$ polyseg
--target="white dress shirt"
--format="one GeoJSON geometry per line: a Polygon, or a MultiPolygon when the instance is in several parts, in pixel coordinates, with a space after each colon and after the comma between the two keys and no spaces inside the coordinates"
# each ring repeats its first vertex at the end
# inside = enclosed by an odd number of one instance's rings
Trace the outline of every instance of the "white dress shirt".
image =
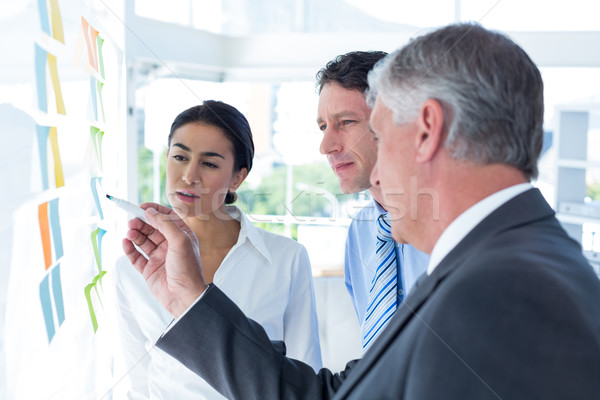
{"type": "MultiPolygon", "coordinates": [[[[261,324],[271,339],[285,341],[288,356],[305,362],[318,371],[321,367],[321,359],[313,281],[308,255],[304,247],[292,239],[273,234],[253,226],[244,214],[235,206],[227,206],[228,213],[242,224],[237,242],[231,249],[214,275],[213,282],[239,306],[247,316],[261,324]]],[[[153,345],[173,319],[151,294],[143,278],[124,256],[119,260],[115,269],[115,275],[119,331],[123,348],[125,367],[128,373],[131,388],[127,395],[131,399],[225,399],[202,379],[173,358],[153,345]]]]}
{"type": "Polygon", "coordinates": [[[522,183],[507,188],[497,192],[485,198],[472,206],[456,218],[444,231],[436,243],[433,249],[427,270],[429,276],[439,264],[466,235],[485,218],[502,205],[511,199],[533,187],[530,183],[522,183]]]}

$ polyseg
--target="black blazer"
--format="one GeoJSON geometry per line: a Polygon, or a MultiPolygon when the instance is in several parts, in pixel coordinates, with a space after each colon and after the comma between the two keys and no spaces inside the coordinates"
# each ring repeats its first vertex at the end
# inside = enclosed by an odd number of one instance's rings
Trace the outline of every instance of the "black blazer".
{"type": "Polygon", "coordinates": [[[342,373],[335,374],[323,368],[317,376],[309,366],[284,356],[284,346],[271,343],[261,327],[247,317],[215,286],[211,285],[200,301],[169,331],[156,344],[197,373],[228,398],[241,399],[501,399],[600,399],[600,283],[582,255],[579,245],[567,236],[539,191],[532,189],[510,200],[484,219],[447,255],[430,276],[423,278],[400,306],[389,324],[362,359],[350,362],[342,373]]]}

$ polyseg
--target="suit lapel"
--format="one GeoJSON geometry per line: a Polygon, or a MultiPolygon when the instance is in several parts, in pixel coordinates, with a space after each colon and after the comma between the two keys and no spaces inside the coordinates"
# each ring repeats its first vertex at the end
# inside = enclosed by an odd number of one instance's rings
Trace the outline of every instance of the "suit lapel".
{"type": "Polygon", "coordinates": [[[481,222],[440,262],[431,275],[421,277],[411,292],[400,306],[389,324],[372,345],[363,358],[353,369],[347,381],[341,386],[335,398],[345,398],[361,380],[364,375],[371,370],[381,356],[413,317],[419,318],[418,311],[443,280],[463,264],[473,254],[477,253],[477,247],[487,245],[489,237],[510,228],[552,216],[554,212],[537,189],[531,189],[510,200],[491,213],[481,222]]]}
{"type": "Polygon", "coordinates": [[[338,392],[335,398],[345,398],[361,380],[364,375],[371,370],[373,366],[396,338],[398,334],[413,317],[418,317],[418,311],[425,302],[431,295],[441,280],[446,274],[436,274],[434,270],[434,274],[427,276],[426,274],[420,278],[404,301],[397,310],[389,324],[371,346],[368,351],[360,361],[353,369],[348,379],[338,392]]]}

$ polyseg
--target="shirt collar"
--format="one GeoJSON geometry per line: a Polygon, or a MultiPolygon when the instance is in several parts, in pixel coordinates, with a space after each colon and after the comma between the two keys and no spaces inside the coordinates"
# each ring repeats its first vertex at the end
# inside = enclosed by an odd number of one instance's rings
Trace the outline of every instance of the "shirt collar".
{"type": "Polygon", "coordinates": [[[436,243],[433,249],[427,270],[429,276],[439,264],[462,239],[476,226],[485,218],[503,204],[520,194],[532,188],[531,183],[522,183],[507,188],[497,192],[476,203],[456,218],[444,231],[436,243]]]}
{"type": "Polygon", "coordinates": [[[377,217],[378,217],[382,214],[386,213],[387,212],[373,197],[373,200],[372,200],[375,205],[377,212],[377,217]]]}
{"type": "Polygon", "coordinates": [[[241,245],[247,240],[251,243],[266,260],[270,265],[272,262],[271,253],[265,243],[261,234],[256,226],[254,226],[244,213],[235,205],[226,205],[226,210],[231,217],[240,222],[240,230],[238,240],[234,247],[241,245]]]}

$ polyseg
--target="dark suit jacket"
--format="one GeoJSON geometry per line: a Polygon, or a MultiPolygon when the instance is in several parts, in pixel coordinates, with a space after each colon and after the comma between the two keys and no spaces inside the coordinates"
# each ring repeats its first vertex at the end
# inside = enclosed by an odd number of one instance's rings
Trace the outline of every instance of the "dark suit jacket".
{"type": "Polygon", "coordinates": [[[202,298],[157,344],[205,379],[228,398],[237,399],[426,399],[600,399],[600,283],[581,253],[579,245],[567,236],[538,190],[532,189],[507,202],[478,224],[411,293],[362,360],[350,362],[344,372],[334,374],[324,368],[317,376],[306,364],[284,357],[282,347],[271,343],[260,326],[247,318],[217,287],[211,286],[202,298]]]}

